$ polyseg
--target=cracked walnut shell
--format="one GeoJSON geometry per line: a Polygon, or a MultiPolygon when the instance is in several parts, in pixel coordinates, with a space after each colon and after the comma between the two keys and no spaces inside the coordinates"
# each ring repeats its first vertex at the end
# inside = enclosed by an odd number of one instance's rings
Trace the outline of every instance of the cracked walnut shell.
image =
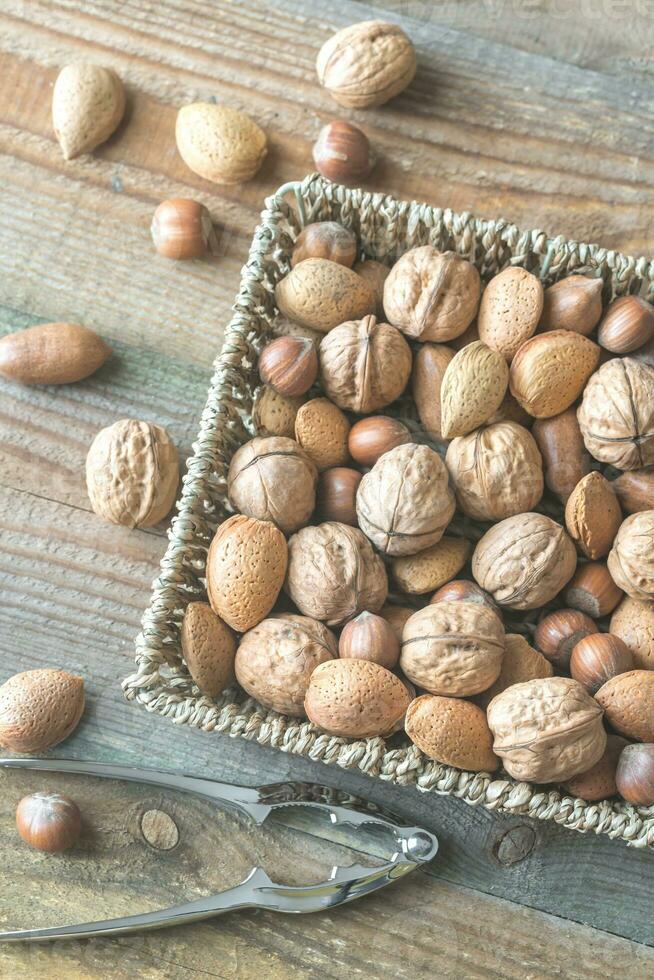
{"type": "Polygon", "coordinates": [[[494,736],[493,750],[501,759],[507,772],[516,779],[542,783],[565,781],[591,768],[603,755],[606,745],[606,734],[602,724],[603,712],[601,707],[576,680],[564,677],[548,677],[515,684],[496,696],[489,705],[487,715],[489,725],[494,736]]]}
{"type": "Polygon", "coordinates": [[[612,359],[601,366],[588,380],[577,415],[585,446],[594,458],[622,470],[639,469],[654,463],[654,367],[630,357],[612,359]]]}
{"type": "Polygon", "coordinates": [[[232,459],[228,472],[227,483],[229,500],[234,509],[249,517],[264,521],[271,521],[287,534],[307,523],[315,507],[317,472],[315,464],[295,440],[283,437],[255,437],[237,450],[232,459]]]}
{"type": "Polygon", "coordinates": [[[439,454],[427,446],[409,443],[396,447],[382,455],[370,472],[364,475],[357,492],[357,515],[360,528],[382,553],[390,555],[403,555],[414,554],[439,541],[455,510],[454,498],[448,482],[447,470],[439,454]]]}
{"type": "Polygon", "coordinates": [[[609,571],[616,586],[633,599],[654,600],[654,510],[640,512],[625,519],[619,528],[607,561],[609,571]]]}

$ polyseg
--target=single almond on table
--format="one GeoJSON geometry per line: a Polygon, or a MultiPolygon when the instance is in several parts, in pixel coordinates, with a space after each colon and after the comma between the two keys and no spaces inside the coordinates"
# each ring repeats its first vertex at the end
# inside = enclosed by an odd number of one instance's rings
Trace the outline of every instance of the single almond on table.
{"type": "Polygon", "coordinates": [[[607,555],[622,521],[622,516],[619,502],[610,482],[599,471],[593,471],[583,478],[577,485],[568,499],[565,510],[565,520],[568,533],[590,559],[596,559],[607,555]]]}
{"type": "Polygon", "coordinates": [[[24,384],[64,384],[79,381],[93,374],[102,365],[112,352],[111,348],[93,331],[81,325],[68,323],[47,323],[30,327],[4,336],[0,341],[0,374],[24,384]]]}
{"type": "Polygon", "coordinates": [[[32,753],[44,751],[67,738],[77,726],[84,710],[84,687],[82,678],[58,669],[36,669],[12,675],[0,688],[0,745],[13,752],[32,753]]]}
{"type": "Polygon", "coordinates": [[[509,378],[509,369],[504,357],[480,341],[469,344],[457,352],[445,370],[441,388],[441,431],[444,438],[449,439],[467,434],[480,426],[497,411],[505,395],[509,378]]]}
{"type": "Polygon", "coordinates": [[[76,63],[64,67],[60,72],[54,85],[52,105],[53,127],[65,159],[70,159],[91,151],[110,137],[118,126],[123,116],[125,107],[125,93],[121,81],[113,70],[94,64],[76,63]]]}
{"type": "Polygon", "coordinates": [[[248,115],[232,107],[208,103],[198,102],[182,107],[178,112],[175,132],[178,151],[188,167],[199,176],[216,183],[228,185],[248,181],[257,173],[267,153],[267,142],[265,133],[248,115]]]}
{"type": "Polygon", "coordinates": [[[234,662],[236,651],[236,639],[232,631],[213,611],[208,603],[200,602],[192,602],[187,606],[183,618],[180,637],[183,656],[192,678],[202,693],[210,697],[216,697],[234,680],[234,662]]]}
{"type": "Polygon", "coordinates": [[[587,382],[599,363],[600,349],[595,343],[580,334],[565,330],[555,330],[538,335],[525,342],[516,353],[511,364],[510,391],[527,412],[537,418],[548,418],[559,414],[571,406],[582,393],[587,382]]]}
{"type": "Polygon", "coordinates": [[[489,282],[482,296],[478,318],[479,338],[492,349],[498,352],[510,363],[521,345],[534,334],[538,325],[543,307],[543,288],[541,282],[531,273],[522,267],[511,266],[504,269],[489,282]]]}

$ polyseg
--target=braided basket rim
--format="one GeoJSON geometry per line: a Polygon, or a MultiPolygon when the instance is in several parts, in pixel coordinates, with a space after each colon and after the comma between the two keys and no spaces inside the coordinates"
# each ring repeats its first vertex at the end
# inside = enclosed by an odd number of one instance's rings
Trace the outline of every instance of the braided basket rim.
{"type": "Polygon", "coordinates": [[[302,224],[317,220],[335,219],[356,230],[366,256],[388,260],[416,245],[429,244],[457,251],[477,264],[484,282],[507,264],[523,265],[548,284],[573,272],[602,275],[606,297],[639,291],[648,298],[654,294],[654,262],[590,244],[549,236],[539,229],[523,231],[503,219],[488,219],[334,184],[313,173],[300,182],[283,185],[267,200],[254,236],[222,348],[214,363],[214,371],[177,509],[168,532],[169,541],[136,642],[136,670],[121,684],[126,698],[175,722],[244,738],[294,754],[442,795],[450,795],[497,812],[553,821],[569,829],[607,835],[639,848],[654,848],[654,807],[636,807],[615,799],[591,804],[557,790],[481,773],[466,772],[430,760],[412,743],[398,747],[379,737],[355,741],[326,735],[310,723],[268,711],[251,698],[243,700],[233,687],[214,700],[200,694],[190,678],[180,654],[179,626],[187,602],[207,598],[203,580],[207,546],[216,527],[229,513],[226,503],[226,470],[234,450],[253,434],[249,425],[256,382],[254,369],[259,348],[270,336],[275,315],[273,286],[288,270],[293,241],[302,224]],[[297,212],[285,200],[290,191],[295,193],[297,212]]]}

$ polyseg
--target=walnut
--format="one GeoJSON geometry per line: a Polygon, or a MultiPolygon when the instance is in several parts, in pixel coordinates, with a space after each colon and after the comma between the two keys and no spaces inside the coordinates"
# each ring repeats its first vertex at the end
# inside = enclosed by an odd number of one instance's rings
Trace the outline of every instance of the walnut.
{"type": "Polygon", "coordinates": [[[549,677],[524,682],[513,685],[494,698],[488,708],[488,722],[494,737],[493,751],[500,756],[508,773],[515,778],[544,783],[563,781],[588,770],[601,758],[606,746],[606,735],[602,722],[602,708],[575,679],[563,677],[549,677]]]}
{"type": "Polygon", "coordinates": [[[489,607],[477,602],[455,601],[442,601],[419,610],[410,617],[403,629],[400,667],[408,679],[418,687],[438,695],[462,697],[480,693],[496,681],[501,670],[505,646],[504,628],[498,617],[489,607]]]}
{"type": "Polygon", "coordinates": [[[440,456],[428,446],[409,443],[398,446],[382,455],[370,472],[363,477],[357,492],[357,515],[360,528],[380,551],[389,555],[401,555],[414,554],[439,541],[455,510],[454,497],[449,487],[447,470],[440,456]]]}
{"type": "Polygon", "coordinates": [[[574,574],[577,559],[574,545],[564,529],[547,516],[532,512],[510,517],[493,526],[478,542],[472,560],[472,572],[477,583],[501,605],[519,609],[535,609],[552,600],[574,574]]]}
{"type": "Polygon", "coordinates": [[[367,316],[362,319],[345,322],[331,330],[322,340],[320,346],[320,381],[328,397],[342,409],[364,414],[376,411],[388,405],[401,395],[409,379],[412,363],[411,349],[398,329],[388,324],[378,322],[374,316],[367,316]]]}
{"type": "Polygon", "coordinates": [[[463,513],[474,519],[484,521],[498,521],[533,509],[542,497],[544,482],[541,456],[534,439],[527,429],[516,423],[506,421],[493,424],[452,440],[446,453],[446,464],[453,482],[458,506],[463,513]]]}
{"type": "Polygon", "coordinates": [[[315,507],[315,498],[317,479],[317,469],[299,444],[292,439],[284,437],[255,437],[239,449],[232,458],[227,479],[229,500],[233,507],[246,516],[273,522],[285,533],[294,531],[307,523],[315,507]]]}
{"type": "Polygon", "coordinates": [[[624,520],[619,529],[608,557],[608,566],[610,574],[617,586],[633,599],[654,600],[654,509],[632,515],[624,520]]]}
{"type": "Polygon", "coordinates": [[[383,562],[374,552],[368,540],[360,530],[337,522],[327,522],[317,526],[304,527],[289,540],[289,562],[285,588],[293,602],[303,614],[325,622],[331,626],[342,624],[365,610],[376,612],[380,610],[387,596],[388,584],[383,562]]]}
{"type": "Polygon", "coordinates": [[[612,359],[601,366],[589,379],[577,415],[586,448],[599,461],[611,464],[621,470],[637,469],[654,463],[654,367],[630,357],[612,359]]]}
{"type": "Polygon", "coordinates": [[[409,250],[393,266],[384,286],[384,308],[391,323],[408,335],[420,341],[444,342],[463,334],[476,315],[480,299],[480,278],[476,267],[455,252],[440,252],[429,244],[409,250]]]}
{"type": "Polygon", "coordinates": [[[281,613],[265,619],[243,635],[236,654],[235,668],[237,680],[247,693],[267,708],[293,716],[304,716],[304,702],[311,674],[318,665],[336,657],[338,653],[336,638],[325,625],[311,618],[291,613],[281,613]]]}

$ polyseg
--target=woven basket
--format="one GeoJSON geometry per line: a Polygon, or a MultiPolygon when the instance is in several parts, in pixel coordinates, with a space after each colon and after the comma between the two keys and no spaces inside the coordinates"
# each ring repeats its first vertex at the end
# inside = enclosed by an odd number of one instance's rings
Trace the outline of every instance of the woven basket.
{"type": "Polygon", "coordinates": [[[500,777],[462,771],[428,760],[404,735],[355,741],[326,735],[310,724],[267,711],[234,688],[215,700],[199,694],[181,658],[179,634],[181,620],[187,603],[206,597],[204,574],[207,548],[218,525],[230,513],[226,500],[226,472],[234,451],[252,436],[251,415],[257,380],[255,368],[258,352],[272,334],[275,316],[274,285],[287,273],[294,239],[305,222],[333,219],[356,231],[365,255],[390,262],[411,247],[427,244],[457,251],[476,264],[484,282],[508,264],[524,266],[548,284],[574,272],[601,275],[605,282],[605,299],[631,292],[654,293],[654,263],[590,245],[549,238],[541,231],[522,232],[503,220],[491,221],[335,185],[315,175],[298,184],[286,185],[267,201],[253,242],[221,353],[217,358],[193,456],[188,462],[181,500],[169,533],[170,540],[136,644],[136,671],[122,683],[126,697],[175,722],[241,737],[343,768],[354,768],[386,780],[460,798],[470,804],[555,822],[575,830],[607,834],[637,847],[654,847],[654,807],[639,808],[614,800],[591,804],[556,791],[500,777]],[[294,191],[294,207],[285,199],[294,191]]]}

